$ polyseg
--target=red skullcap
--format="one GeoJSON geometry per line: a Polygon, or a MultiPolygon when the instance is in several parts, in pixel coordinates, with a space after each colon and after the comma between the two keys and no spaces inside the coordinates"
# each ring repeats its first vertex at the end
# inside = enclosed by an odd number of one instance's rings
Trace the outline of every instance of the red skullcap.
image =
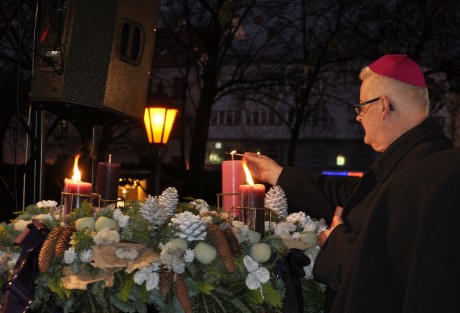
{"type": "Polygon", "coordinates": [[[395,54],[391,54],[383,56],[368,66],[374,72],[383,76],[389,77],[408,84],[417,86],[422,87],[426,87],[426,83],[425,81],[423,72],[418,64],[409,58],[405,55],[395,54]]]}

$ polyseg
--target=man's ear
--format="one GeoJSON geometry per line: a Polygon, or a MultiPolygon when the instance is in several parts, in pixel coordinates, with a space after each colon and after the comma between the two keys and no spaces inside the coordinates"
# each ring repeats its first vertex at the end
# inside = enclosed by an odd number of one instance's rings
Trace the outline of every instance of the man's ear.
{"type": "Polygon", "coordinates": [[[388,114],[390,113],[391,109],[391,104],[389,98],[386,96],[382,96],[380,103],[382,112],[382,117],[385,119],[388,114]]]}

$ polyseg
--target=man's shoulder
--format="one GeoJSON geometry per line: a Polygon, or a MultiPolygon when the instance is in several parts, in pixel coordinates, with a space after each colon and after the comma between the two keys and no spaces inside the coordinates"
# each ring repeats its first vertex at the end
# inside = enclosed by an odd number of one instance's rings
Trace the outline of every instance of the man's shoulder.
{"type": "Polygon", "coordinates": [[[399,179],[404,179],[404,177],[416,177],[419,179],[435,180],[440,179],[444,179],[448,176],[460,180],[460,147],[443,150],[433,154],[419,161],[399,172],[396,178],[399,179]]]}

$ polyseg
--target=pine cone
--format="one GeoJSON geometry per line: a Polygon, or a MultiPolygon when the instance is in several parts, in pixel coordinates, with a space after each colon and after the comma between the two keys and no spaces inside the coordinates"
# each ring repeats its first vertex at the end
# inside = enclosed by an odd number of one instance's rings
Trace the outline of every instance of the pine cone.
{"type": "Polygon", "coordinates": [[[175,224],[179,231],[177,235],[181,238],[185,239],[188,241],[195,241],[204,240],[206,237],[206,227],[201,218],[188,211],[176,214],[170,221],[175,224]]]}
{"type": "Polygon", "coordinates": [[[63,229],[60,225],[52,229],[47,236],[43,244],[39,253],[38,261],[39,271],[42,273],[47,272],[52,262],[55,255],[55,247],[58,239],[63,229]]]}
{"type": "Polygon", "coordinates": [[[231,250],[220,228],[216,225],[212,223],[208,223],[207,228],[208,238],[211,243],[216,249],[219,256],[226,270],[230,273],[236,272],[236,267],[231,250]]]}
{"type": "Polygon", "coordinates": [[[168,188],[164,190],[160,196],[158,196],[158,200],[160,205],[168,210],[172,212],[176,207],[178,203],[178,194],[177,190],[173,187],[168,187],[168,188]]]}
{"type": "Polygon", "coordinates": [[[232,228],[228,227],[227,228],[223,230],[223,234],[228,244],[233,256],[236,257],[240,257],[242,254],[242,250],[241,246],[238,241],[238,240],[233,231],[232,228]]]}
{"type": "Polygon", "coordinates": [[[287,200],[285,194],[283,190],[280,186],[276,185],[277,186],[272,186],[268,192],[266,193],[264,203],[266,208],[268,208],[277,213],[280,217],[284,218],[287,217],[288,213],[288,209],[287,200]]]}
{"type": "Polygon", "coordinates": [[[57,241],[55,249],[55,253],[57,257],[62,258],[64,257],[64,254],[66,250],[70,247],[70,241],[71,237],[76,230],[75,223],[76,222],[73,222],[63,227],[63,229],[57,241]]]}
{"type": "Polygon", "coordinates": [[[178,299],[181,306],[185,313],[192,313],[192,308],[187,286],[186,286],[184,278],[181,274],[177,274],[175,278],[175,282],[174,284],[176,295],[178,299]]]}
{"type": "Polygon", "coordinates": [[[165,299],[169,293],[172,287],[173,281],[173,273],[169,271],[162,271],[160,274],[160,278],[159,285],[160,295],[161,295],[163,299],[165,299]]]}

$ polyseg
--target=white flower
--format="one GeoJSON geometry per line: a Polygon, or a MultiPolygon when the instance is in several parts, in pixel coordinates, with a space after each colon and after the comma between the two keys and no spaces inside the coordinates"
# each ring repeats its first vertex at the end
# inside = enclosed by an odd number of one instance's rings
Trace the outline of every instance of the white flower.
{"type": "Polygon", "coordinates": [[[56,208],[58,204],[56,201],[50,200],[43,200],[35,204],[39,208],[56,208]]]}
{"type": "Polygon", "coordinates": [[[120,228],[123,228],[127,226],[130,218],[128,215],[124,215],[121,211],[120,209],[115,209],[113,213],[113,218],[117,221],[120,228]]]}
{"type": "Polygon", "coordinates": [[[91,263],[91,262],[93,258],[93,252],[91,248],[80,253],[80,260],[84,263],[91,263]]]}
{"type": "Polygon", "coordinates": [[[301,212],[292,213],[287,216],[286,221],[298,226],[300,232],[304,227],[310,219],[310,217],[305,214],[305,213],[301,211],[301,212]]]}
{"type": "Polygon", "coordinates": [[[133,260],[137,258],[138,254],[139,254],[137,250],[132,248],[133,249],[128,249],[120,248],[115,251],[115,254],[118,258],[123,259],[133,260]]]}
{"type": "Polygon", "coordinates": [[[184,261],[188,263],[194,262],[193,261],[195,257],[195,253],[194,250],[190,249],[187,249],[184,256],[184,261]]]}
{"type": "Polygon", "coordinates": [[[19,231],[23,231],[28,227],[26,226],[32,222],[30,221],[26,221],[21,219],[14,222],[14,229],[19,231]]]}
{"type": "Polygon", "coordinates": [[[77,254],[75,252],[75,248],[73,247],[71,247],[65,251],[64,254],[64,262],[67,264],[72,264],[77,258],[77,254]]]}
{"type": "Polygon", "coordinates": [[[237,238],[239,243],[241,243],[249,238],[249,227],[242,222],[240,221],[232,221],[232,224],[235,235],[237,238]]]}
{"type": "Polygon", "coordinates": [[[324,219],[325,218],[322,218],[318,221],[316,231],[318,233],[326,230],[329,229],[329,228],[326,223],[324,219]]]}
{"type": "Polygon", "coordinates": [[[309,253],[307,255],[311,261],[310,264],[304,267],[303,268],[305,274],[305,278],[308,279],[312,279],[313,277],[313,276],[312,272],[315,260],[315,256],[313,254],[309,253]]]}
{"type": "Polygon", "coordinates": [[[115,242],[119,242],[120,240],[120,236],[118,232],[117,231],[113,231],[108,228],[105,228],[100,231],[96,233],[93,237],[95,244],[100,245],[106,245],[115,242]]]}
{"type": "Polygon", "coordinates": [[[145,282],[146,282],[146,290],[149,291],[158,288],[160,276],[156,271],[157,271],[159,267],[159,263],[152,263],[152,265],[143,268],[134,274],[134,280],[136,284],[141,285],[145,282]]]}
{"type": "Polygon", "coordinates": [[[185,265],[184,260],[185,251],[175,246],[169,241],[163,248],[160,254],[161,263],[165,265],[168,269],[173,271],[177,273],[183,273],[185,269],[185,265]]]}
{"type": "Polygon", "coordinates": [[[123,215],[122,211],[118,208],[114,210],[113,213],[113,219],[118,220],[122,215],[123,217],[123,215]]]}
{"type": "Polygon", "coordinates": [[[35,219],[41,221],[45,220],[46,219],[51,220],[54,218],[50,215],[52,214],[47,213],[49,214],[41,214],[34,216],[35,219]]]}
{"type": "Polygon", "coordinates": [[[251,258],[250,256],[246,255],[243,260],[244,264],[246,268],[249,273],[246,279],[246,284],[250,290],[255,290],[262,287],[261,284],[269,281],[270,277],[270,273],[266,268],[260,267],[258,263],[251,258]]]}
{"type": "Polygon", "coordinates": [[[308,219],[304,225],[304,229],[302,230],[309,232],[315,232],[317,227],[318,222],[313,221],[308,215],[307,217],[308,219]]]}
{"type": "Polygon", "coordinates": [[[297,227],[293,224],[288,222],[279,222],[275,227],[274,233],[278,236],[283,237],[289,236],[292,232],[296,231],[297,227]]]}
{"type": "Polygon", "coordinates": [[[190,202],[195,208],[196,209],[201,213],[208,212],[209,210],[209,206],[207,202],[205,200],[201,199],[197,199],[190,202]]]}

